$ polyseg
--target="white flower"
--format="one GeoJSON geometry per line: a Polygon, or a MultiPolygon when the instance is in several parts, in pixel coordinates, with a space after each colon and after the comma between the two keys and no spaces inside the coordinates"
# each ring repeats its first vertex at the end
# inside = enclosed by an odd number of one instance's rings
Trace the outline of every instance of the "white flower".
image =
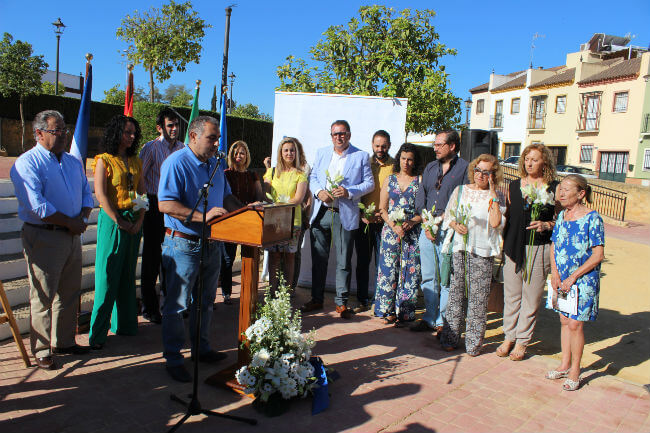
{"type": "Polygon", "coordinates": [[[393,209],[389,214],[389,220],[390,220],[397,223],[397,222],[401,222],[405,220],[406,218],[405,212],[403,208],[396,208],[398,209],[393,209]]]}
{"type": "Polygon", "coordinates": [[[141,195],[137,193],[135,195],[135,199],[132,200],[132,203],[134,203],[133,211],[137,211],[144,208],[145,212],[149,210],[149,202],[147,196],[143,194],[141,195]]]}

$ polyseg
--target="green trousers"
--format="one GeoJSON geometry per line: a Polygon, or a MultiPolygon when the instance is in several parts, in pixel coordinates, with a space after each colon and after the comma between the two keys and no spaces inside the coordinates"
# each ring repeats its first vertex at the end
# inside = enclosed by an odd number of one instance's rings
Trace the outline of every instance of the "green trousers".
{"type": "MultiPolygon", "coordinates": [[[[89,344],[105,344],[109,328],[114,334],[129,335],[135,335],[137,331],[137,306],[135,280],[135,275],[141,232],[133,235],[119,229],[118,225],[101,208],[98,219],[95,271],[95,292],[93,309],[91,318],[89,344]]],[[[120,211],[120,216],[132,222],[136,216],[131,210],[120,211]]]]}

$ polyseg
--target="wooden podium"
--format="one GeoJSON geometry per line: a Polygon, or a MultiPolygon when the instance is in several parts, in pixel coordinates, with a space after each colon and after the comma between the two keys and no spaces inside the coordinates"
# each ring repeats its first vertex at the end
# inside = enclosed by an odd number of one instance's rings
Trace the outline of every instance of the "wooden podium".
{"type": "Polygon", "coordinates": [[[243,334],[252,322],[258,300],[259,264],[259,247],[263,248],[289,241],[292,235],[295,205],[287,204],[278,205],[248,206],[209,221],[210,231],[210,239],[241,245],[241,289],[239,309],[238,344],[238,355],[236,363],[207,378],[205,383],[215,386],[225,386],[243,394],[243,387],[235,380],[235,372],[241,367],[250,363],[250,355],[247,347],[242,348],[242,343],[246,340],[243,334]]]}

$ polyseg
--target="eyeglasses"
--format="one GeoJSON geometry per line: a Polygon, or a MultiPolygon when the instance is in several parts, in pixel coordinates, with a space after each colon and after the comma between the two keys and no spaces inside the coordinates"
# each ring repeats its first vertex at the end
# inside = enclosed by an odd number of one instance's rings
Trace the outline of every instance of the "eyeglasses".
{"type": "Polygon", "coordinates": [[[337,132],[335,133],[331,133],[331,136],[334,137],[344,137],[349,133],[347,132],[337,132]]]}
{"type": "Polygon", "coordinates": [[[53,135],[66,135],[71,131],[67,128],[61,129],[57,128],[57,129],[50,130],[46,129],[39,129],[40,131],[49,133],[53,135]]]}
{"type": "Polygon", "coordinates": [[[484,176],[488,176],[492,174],[494,172],[491,170],[481,170],[480,168],[476,167],[474,169],[474,173],[476,174],[480,174],[484,176]]]}
{"type": "Polygon", "coordinates": [[[448,144],[449,143],[435,143],[434,141],[433,147],[435,148],[439,148],[444,146],[448,144]]]}

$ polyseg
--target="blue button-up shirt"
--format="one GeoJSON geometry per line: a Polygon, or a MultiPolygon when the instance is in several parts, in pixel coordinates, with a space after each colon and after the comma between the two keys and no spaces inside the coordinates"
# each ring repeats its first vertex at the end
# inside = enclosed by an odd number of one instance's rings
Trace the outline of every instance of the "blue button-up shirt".
{"type": "Polygon", "coordinates": [[[444,213],[448,202],[453,191],[457,186],[468,183],[467,171],[469,163],[456,155],[451,161],[449,170],[443,175],[442,166],[438,160],[434,160],[425,167],[422,177],[422,183],[416,194],[416,213],[421,214],[423,209],[431,210],[435,205],[435,215],[440,215],[444,213]]]}
{"type": "MultiPolygon", "coordinates": [[[[158,188],[158,201],[177,201],[190,208],[194,206],[199,195],[199,190],[208,180],[213,168],[217,162],[216,158],[211,158],[205,163],[201,162],[194,154],[188,145],[173,153],[164,161],[161,167],[160,182],[158,188]]],[[[223,207],[223,199],[232,193],[222,168],[219,168],[215,174],[208,196],[208,210],[214,207],[223,207]]],[[[180,220],[165,214],[164,219],[165,227],[187,234],[201,236],[201,223],[195,222],[187,224],[180,220]]],[[[201,202],[195,212],[203,213],[203,202],[201,202]]]]}
{"type": "Polygon", "coordinates": [[[15,188],[15,193],[19,203],[18,216],[22,221],[33,224],[45,224],[43,219],[59,212],[69,217],[76,218],[84,207],[93,208],[94,203],[91,191],[81,162],[68,153],[62,152],[60,162],[55,154],[47,150],[41,144],[36,144],[33,148],[21,155],[15,162],[10,171],[10,176],[15,188]]]}

